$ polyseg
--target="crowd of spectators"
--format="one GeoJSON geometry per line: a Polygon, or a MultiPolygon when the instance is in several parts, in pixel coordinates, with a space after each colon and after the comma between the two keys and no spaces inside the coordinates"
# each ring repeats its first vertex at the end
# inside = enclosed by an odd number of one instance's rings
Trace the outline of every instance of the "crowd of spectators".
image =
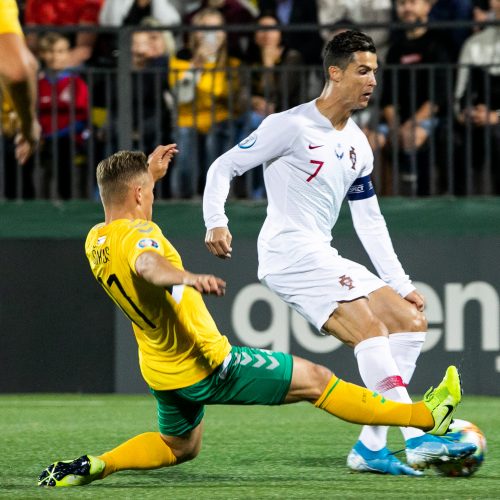
{"type": "MultiPolygon", "coordinates": [[[[432,27],[432,21],[500,21],[500,0],[34,0],[18,1],[28,44],[40,61],[38,100],[43,139],[39,153],[20,169],[13,166],[13,138],[16,120],[7,98],[2,101],[2,127],[4,164],[3,195],[8,198],[58,197],[63,199],[92,196],[88,188],[93,183],[91,166],[117,148],[119,124],[117,111],[120,82],[115,78],[121,46],[117,34],[120,27],[135,27],[130,39],[132,146],[149,152],[158,143],[177,142],[180,152],[160,190],[163,198],[191,198],[202,193],[205,173],[212,160],[254,130],[268,114],[292,107],[315,96],[322,86],[321,47],[342,29],[362,29],[373,37],[379,54],[379,85],[371,106],[354,117],[367,135],[376,154],[378,191],[384,194],[500,194],[499,152],[500,136],[500,25],[472,26],[462,22],[455,27],[432,27]],[[287,25],[323,25],[322,30],[286,29],[287,25]],[[451,138],[452,168],[442,145],[451,138]],[[82,30],[54,31],[52,27],[79,26],[82,30]],[[230,29],[234,25],[256,26],[252,29],[230,29]]],[[[262,170],[257,169],[234,186],[236,197],[265,197],[262,170]]]]}

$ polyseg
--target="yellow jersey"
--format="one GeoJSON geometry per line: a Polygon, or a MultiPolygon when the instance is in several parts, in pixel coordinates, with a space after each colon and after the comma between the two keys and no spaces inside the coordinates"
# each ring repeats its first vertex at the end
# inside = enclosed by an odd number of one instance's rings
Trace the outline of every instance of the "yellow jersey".
{"type": "MultiPolygon", "coordinates": [[[[190,80],[190,85],[195,85],[197,89],[193,89],[193,97],[195,101],[179,103],[177,113],[177,126],[182,127],[195,127],[200,133],[207,134],[213,125],[231,118],[229,106],[229,101],[232,100],[232,111],[234,115],[239,88],[238,69],[240,61],[235,58],[228,58],[227,67],[217,67],[216,62],[206,62],[202,68],[194,73],[195,81],[190,80]]],[[[175,89],[178,84],[185,78],[186,73],[192,74],[193,69],[191,61],[172,56],[169,62],[169,81],[171,88],[175,89]]]]}
{"type": "Polygon", "coordinates": [[[19,18],[19,14],[16,0],[0,0],[0,34],[11,33],[22,35],[22,29],[20,25],[19,18]]]}
{"type": "Polygon", "coordinates": [[[148,385],[155,390],[171,390],[189,386],[205,378],[221,364],[231,349],[228,339],[220,333],[199,292],[190,286],[178,285],[165,289],[150,284],[136,274],[135,263],[137,258],[142,252],[151,251],[158,253],[179,269],[184,269],[180,256],[155,223],[144,220],[119,219],[107,224],[101,223],[91,229],[86,239],[85,250],[94,276],[111,298],[131,321],[138,345],[141,372],[148,385]]]}

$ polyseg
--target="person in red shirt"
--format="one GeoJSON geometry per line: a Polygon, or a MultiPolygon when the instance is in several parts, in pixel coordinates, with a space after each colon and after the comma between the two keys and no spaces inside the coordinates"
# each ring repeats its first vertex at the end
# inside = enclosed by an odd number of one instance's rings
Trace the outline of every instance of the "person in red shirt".
{"type": "MultiPolygon", "coordinates": [[[[98,25],[98,19],[103,0],[27,0],[24,13],[25,26],[49,25],[66,26],[72,26],[76,25],[87,26],[98,25]]],[[[69,53],[68,62],[68,67],[73,67],[81,65],[90,58],[96,38],[95,34],[85,31],[76,34],[74,46],[69,53]]],[[[37,35],[33,33],[27,36],[28,42],[32,50],[36,51],[38,43],[37,35]]]]}
{"type": "Polygon", "coordinates": [[[53,172],[57,172],[58,193],[61,198],[66,199],[72,196],[72,177],[76,175],[77,159],[83,155],[87,136],[89,98],[87,84],[77,75],[67,69],[70,50],[69,39],[58,33],[49,33],[40,38],[40,48],[41,58],[44,64],[44,71],[40,73],[38,83],[39,109],[39,118],[42,129],[43,143],[41,153],[41,163],[44,168],[44,196],[48,198],[53,172]]]}

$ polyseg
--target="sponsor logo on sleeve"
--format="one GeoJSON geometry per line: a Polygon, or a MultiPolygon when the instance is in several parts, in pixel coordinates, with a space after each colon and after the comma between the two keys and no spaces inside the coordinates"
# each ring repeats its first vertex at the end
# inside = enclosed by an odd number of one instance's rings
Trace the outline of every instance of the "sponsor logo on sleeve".
{"type": "Polygon", "coordinates": [[[158,249],[160,245],[159,246],[159,242],[153,239],[149,238],[145,238],[138,241],[137,246],[142,249],[147,248],[151,248],[158,249]]]}
{"type": "Polygon", "coordinates": [[[353,185],[349,188],[348,193],[349,194],[357,194],[362,193],[366,190],[365,189],[364,185],[360,184],[361,185],[353,185]]]}
{"type": "Polygon", "coordinates": [[[371,197],[375,195],[373,184],[369,175],[359,178],[357,178],[348,190],[347,195],[348,199],[352,201],[357,200],[365,199],[371,197]]]}
{"type": "Polygon", "coordinates": [[[248,149],[252,147],[256,142],[257,138],[257,134],[255,132],[251,134],[246,138],[244,139],[239,143],[238,142],[238,147],[242,149],[248,149]]]}

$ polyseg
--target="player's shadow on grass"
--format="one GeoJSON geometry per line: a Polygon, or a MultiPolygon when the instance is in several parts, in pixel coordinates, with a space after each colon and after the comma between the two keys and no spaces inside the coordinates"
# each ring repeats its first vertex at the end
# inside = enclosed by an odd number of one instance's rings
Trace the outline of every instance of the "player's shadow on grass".
{"type": "MultiPolygon", "coordinates": [[[[216,474],[209,472],[197,472],[190,468],[179,467],[153,471],[142,472],[123,472],[113,480],[106,482],[97,482],[93,485],[109,488],[162,488],[168,485],[174,485],[185,488],[190,486],[204,484],[208,487],[213,484],[220,487],[229,486],[234,486],[235,481],[242,484],[253,484],[257,481],[263,481],[269,483],[288,483],[292,480],[289,475],[272,470],[273,466],[285,469],[289,466],[302,469],[321,469],[330,470],[334,469],[345,470],[345,457],[306,457],[297,455],[297,456],[269,460],[268,473],[262,474],[262,467],[266,468],[266,460],[261,458],[243,460],[239,459],[234,465],[234,470],[225,466],[225,474],[216,474]],[[248,476],[242,471],[242,467],[248,467],[248,476]],[[252,473],[252,469],[254,465],[258,467],[252,473]]],[[[316,482],[319,478],[310,478],[316,482]]]]}

